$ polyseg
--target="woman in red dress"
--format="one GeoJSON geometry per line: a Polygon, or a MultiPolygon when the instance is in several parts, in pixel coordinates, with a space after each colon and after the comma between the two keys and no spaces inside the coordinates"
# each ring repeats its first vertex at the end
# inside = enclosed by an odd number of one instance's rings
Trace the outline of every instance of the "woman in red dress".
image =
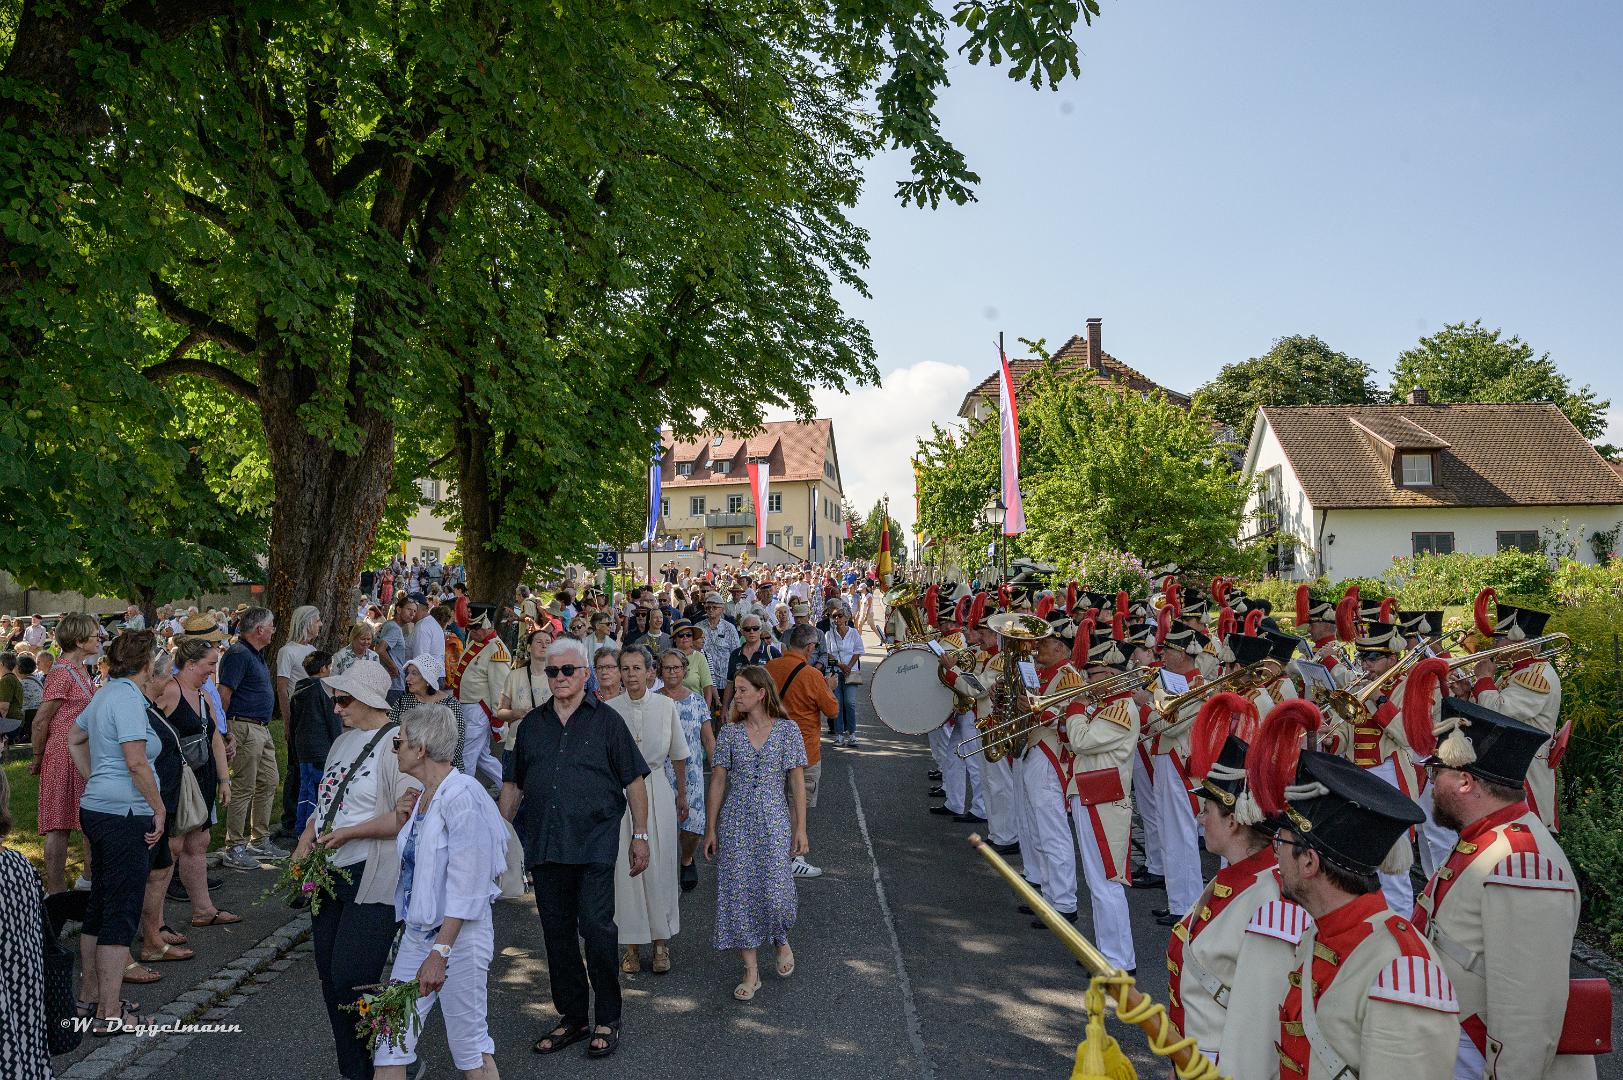
{"type": "MultiPolygon", "coordinates": [[[[43,836],[47,891],[52,894],[67,890],[66,863],[70,831],[79,830],[79,803],[87,782],[71,761],[67,747],[67,735],[79,713],[89,704],[94,688],[84,662],[99,649],[99,622],[87,613],[69,613],[59,621],[53,632],[62,654],[44,683],[43,701],[33,724],[34,771],[40,776],[38,799],[38,829],[43,836]]],[[[86,875],[91,871],[88,844],[85,849],[86,875]]]]}

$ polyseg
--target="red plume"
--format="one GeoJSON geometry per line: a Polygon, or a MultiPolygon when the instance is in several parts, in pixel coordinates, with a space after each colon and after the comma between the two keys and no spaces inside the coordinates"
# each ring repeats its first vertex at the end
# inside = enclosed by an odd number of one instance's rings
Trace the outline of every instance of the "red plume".
{"type": "Polygon", "coordinates": [[[1254,608],[1246,614],[1243,630],[1244,636],[1255,637],[1260,633],[1261,623],[1265,613],[1259,608],[1254,608]]]}
{"type": "Polygon", "coordinates": [[[1279,816],[1286,808],[1285,789],[1294,782],[1302,749],[1303,735],[1319,729],[1323,719],[1317,706],[1300,697],[1277,703],[1263,720],[1257,738],[1251,742],[1246,757],[1248,786],[1262,811],[1269,816],[1279,816]]]}
{"type": "Polygon", "coordinates": [[[1115,611],[1125,616],[1128,612],[1130,607],[1130,598],[1127,590],[1121,590],[1116,594],[1115,605],[1115,611]]]}
{"type": "Polygon", "coordinates": [[[1046,619],[1047,615],[1052,611],[1055,605],[1054,597],[1050,594],[1045,594],[1038,601],[1034,610],[1037,616],[1046,619]]]}
{"type": "Polygon", "coordinates": [[[1222,576],[1213,577],[1210,587],[1210,592],[1213,602],[1220,606],[1224,605],[1226,596],[1229,589],[1229,584],[1222,576]]]}
{"type": "Polygon", "coordinates": [[[1423,660],[1416,664],[1406,677],[1402,703],[1403,727],[1405,737],[1414,753],[1428,757],[1435,752],[1437,745],[1433,722],[1433,696],[1435,691],[1446,684],[1450,668],[1444,659],[1434,657],[1423,660]]]}
{"type": "Polygon", "coordinates": [[[1089,653],[1091,649],[1095,623],[1092,618],[1085,618],[1079,626],[1073,644],[1071,658],[1072,665],[1079,670],[1084,669],[1087,665],[1089,653]]]}
{"type": "Polygon", "coordinates": [[[1157,616],[1157,627],[1155,641],[1157,647],[1162,646],[1170,630],[1172,618],[1172,610],[1170,606],[1163,606],[1157,616]]]}
{"type": "Polygon", "coordinates": [[[1083,618],[1092,621],[1097,624],[1100,613],[1100,609],[1096,607],[1089,607],[1084,613],[1083,618]]]}
{"type": "Polygon", "coordinates": [[[1254,727],[1258,722],[1254,703],[1239,694],[1225,692],[1214,695],[1204,703],[1192,725],[1191,744],[1188,761],[1188,773],[1191,778],[1204,779],[1217,761],[1227,736],[1238,726],[1254,727]]]}
{"type": "Polygon", "coordinates": [[[1176,589],[1173,592],[1167,595],[1167,602],[1163,609],[1171,608],[1174,618],[1181,618],[1182,614],[1181,592],[1176,589]]]}
{"type": "Polygon", "coordinates": [[[1360,586],[1356,583],[1352,583],[1347,586],[1344,593],[1344,598],[1351,597],[1356,603],[1359,599],[1359,594],[1360,586]]]}
{"type": "Polygon", "coordinates": [[[1078,590],[1078,582],[1072,581],[1067,585],[1065,610],[1067,614],[1074,615],[1074,610],[1077,602],[1078,590]]]}
{"type": "Polygon", "coordinates": [[[934,627],[939,624],[938,607],[938,587],[933,583],[925,591],[922,598],[925,619],[929,626],[934,627]]]}
{"type": "Polygon", "coordinates": [[[1490,603],[1497,607],[1497,593],[1492,587],[1485,587],[1479,592],[1474,601],[1473,616],[1477,631],[1485,637],[1491,638],[1496,631],[1495,620],[1489,613],[1489,607],[1490,603]]]}
{"type": "Polygon", "coordinates": [[[1393,622],[1393,616],[1397,607],[1397,601],[1395,597],[1385,597],[1381,602],[1379,610],[1379,621],[1383,623],[1389,623],[1393,622]]]}
{"type": "Polygon", "coordinates": [[[999,605],[1005,608],[1011,606],[1012,590],[1007,582],[999,583],[998,589],[999,605]]]}
{"type": "Polygon", "coordinates": [[[969,626],[978,627],[984,615],[986,604],[987,595],[984,590],[975,594],[969,613],[969,626]]]}
{"type": "Polygon", "coordinates": [[[1163,577],[1161,584],[1161,591],[1165,594],[1170,595],[1177,590],[1178,582],[1176,575],[1168,574],[1163,577]]]}
{"type": "Polygon", "coordinates": [[[1118,642],[1125,641],[1125,625],[1126,617],[1124,612],[1118,610],[1112,616],[1111,624],[1112,628],[1111,637],[1118,642]]]}
{"type": "Polygon", "coordinates": [[[954,610],[954,622],[962,626],[966,624],[969,607],[972,599],[968,596],[963,596],[956,604],[954,610]]]}
{"type": "Polygon", "coordinates": [[[1304,583],[1297,586],[1295,598],[1295,620],[1298,628],[1304,631],[1309,621],[1311,603],[1309,586],[1304,583]]]}
{"type": "Polygon", "coordinates": [[[1355,593],[1349,592],[1338,603],[1335,610],[1336,632],[1338,638],[1345,642],[1352,642],[1357,637],[1358,599],[1355,593]]]}
{"type": "Polygon", "coordinates": [[[1238,619],[1232,608],[1225,605],[1220,608],[1217,629],[1218,638],[1225,638],[1230,634],[1235,632],[1238,623],[1238,619]]]}

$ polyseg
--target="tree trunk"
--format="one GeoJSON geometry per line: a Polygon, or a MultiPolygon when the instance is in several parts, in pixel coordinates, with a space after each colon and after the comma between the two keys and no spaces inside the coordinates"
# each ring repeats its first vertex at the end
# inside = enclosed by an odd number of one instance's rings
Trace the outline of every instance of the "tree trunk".
{"type": "Polygon", "coordinates": [[[528,566],[528,555],[498,546],[494,538],[506,511],[507,481],[493,474],[490,464],[505,457],[506,448],[499,445],[488,415],[473,402],[471,380],[464,379],[462,401],[453,421],[452,436],[458,473],[457,495],[461,508],[460,546],[464,561],[470,600],[508,605],[528,566]]]}

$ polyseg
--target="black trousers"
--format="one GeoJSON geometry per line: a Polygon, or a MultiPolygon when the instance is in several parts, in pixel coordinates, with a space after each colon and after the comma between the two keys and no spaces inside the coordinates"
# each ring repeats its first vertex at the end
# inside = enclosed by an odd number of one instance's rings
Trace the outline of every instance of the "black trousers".
{"type": "Polygon", "coordinates": [[[371,1080],[373,1073],[372,1055],[356,1032],[357,1014],[340,1010],[341,1005],[353,1004],[363,993],[356,988],[385,981],[389,950],[397,930],[393,903],[355,903],[355,897],[365,870],[365,862],[346,868],[355,879],[350,883],[335,879],[335,896],[323,900],[319,913],[312,917],[312,933],[316,966],[335,1042],[340,1074],[346,1080],[371,1080]]]}
{"type": "Polygon", "coordinates": [[[531,868],[537,905],[544,936],[553,1003],[564,1022],[574,1025],[586,1024],[593,1013],[591,996],[595,994],[595,1024],[606,1026],[619,1024],[623,1000],[618,979],[618,933],[614,915],[615,864],[611,863],[576,864],[544,863],[531,868]],[[579,940],[585,943],[584,965],[579,940]]]}

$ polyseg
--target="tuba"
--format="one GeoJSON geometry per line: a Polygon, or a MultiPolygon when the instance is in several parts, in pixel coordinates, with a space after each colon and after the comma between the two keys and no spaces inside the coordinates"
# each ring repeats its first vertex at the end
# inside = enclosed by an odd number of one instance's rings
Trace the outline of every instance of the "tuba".
{"type": "Polygon", "coordinates": [[[1002,639],[1002,667],[992,691],[992,711],[977,723],[976,752],[981,752],[990,764],[999,761],[1009,752],[1008,748],[1030,728],[1030,712],[1026,689],[1020,671],[1021,662],[1029,659],[1037,641],[1052,634],[1052,629],[1046,620],[1024,613],[1005,613],[991,618],[986,625],[1002,639]]]}
{"type": "Polygon", "coordinates": [[[887,611],[895,614],[901,621],[905,630],[905,636],[899,644],[923,641],[932,636],[927,629],[924,615],[919,605],[922,592],[914,582],[905,581],[883,594],[887,611]]]}

